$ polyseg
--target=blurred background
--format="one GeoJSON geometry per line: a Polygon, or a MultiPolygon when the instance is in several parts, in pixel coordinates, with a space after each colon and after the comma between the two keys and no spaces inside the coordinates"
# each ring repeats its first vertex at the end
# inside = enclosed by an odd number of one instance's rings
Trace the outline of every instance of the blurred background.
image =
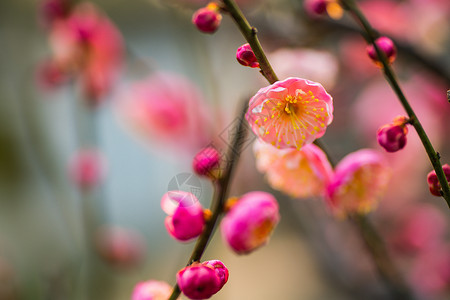
{"type": "MultiPolygon", "coordinates": [[[[0,111],[2,123],[0,130],[0,299],[129,299],[136,282],[153,279],[175,283],[175,273],[186,264],[194,243],[180,244],[166,233],[160,202],[161,196],[185,179],[190,179],[181,188],[198,187],[202,204],[208,207],[213,189],[208,181],[192,175],[191,159],[198,150],[212,143],[222,151],[226,150],[228,135],[241,104],[267,84],[257,70],[243,67],[236,62],[235,50],[245,42],[230,18],[225,14],[219,30],[214,35],[202,34],[191,23],[192,12],[205,5],[205,1],[99,0],[84,11],[98,13],[104,28],[105,41],[93,45],[89,56],[67,50],[74,40],[50,18],[55,11],[43,8],[43,0],[0,1],[0,111]],[[154,97],[174,99],[167,107],[144,99],[166,84],[165,93],[154,97]],[[87,70],[89,59],[102,62],[87,70]],[[65,62],[64,69],[54,69],[54,62],[65,62]],[[78,171],[81,152],[87,158],[78,171]],[[147,109],[151,112],[143,116],[140,112],[147,109]],[[178,97],[189,99],[180,104],[178,97]]],[[[260,40],[279,78],[298,76],[321,82],[334,99],[334,120],[323,139],[336,161],[361,148],[374,148],[385,154],[395,172],[386,195],[370,218],[385,238],[386,244],[400,271],[421,299],[448,299],[450,283],[450,245],[448,208],[443,200],[429,194],[425,176],[432,168],[412,127],[406,148],[396,154],[385,153],[376,143],[376,129],[404,112],[377,67],[366,57],[364,41],[353,21],[346,17],[337,20],[307,13],[303,1],[284,0],[238,1],[251,24],[257,27],[260,40]]],[[[212,299],[390,299],[389,292],[379,279],[358,235],[346,220],[333,220],[321,199],[292,199],[267,185],[263,175],[256,170],[250,135],[231,186],[230,196],[237,196],[252,190],[269,191],[275,195],[281,206],[281,220],[268,245],[247,256],[236,256],[222,241],[218,231],[203,258],[222,260],[230,270],[229,283],[212,299]]],[[[394,67],[405,91],[444,163],[450,163],[449,123],[450,107],[445,94],[450,85],[450,4],[447,0],[358,1],[376,29],[394,39],[399,50],[394,67]]]]}

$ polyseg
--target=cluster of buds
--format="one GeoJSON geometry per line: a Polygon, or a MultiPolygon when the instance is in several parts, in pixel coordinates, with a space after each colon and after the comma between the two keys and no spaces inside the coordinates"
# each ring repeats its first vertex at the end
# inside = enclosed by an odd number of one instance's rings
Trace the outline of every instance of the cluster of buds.
{"type": "Polygon", "coordinates": [[[408,132],[406,125],[408,124],[409,120],[407,117],[401,116],[396,116],[391,124],[387,124],[379,128],[377,132],[377,140],[380,145],[388,152],[395,152],[405,147],[407,141],[406,136],[408,132]]]}
{"type": "MultiPolygon", "coordinates": [[[[387,37],[383,36],[375,40],[375,43],[377,47],[383,54],[386,58],[389,64],[393,63],[395,60],[397,52],[395,45],[391,39],[387,37]]],[[[371,44],[372,45],[368,45],[366,49],[367,53],[370,58],[377,66],[382,67],[382,64],[379,58],[376,50],[374,46],[371,44]]]]}
{"type": "Polygon", "coordinates": [[[222,19],[222,15],[220,13],[220,8],[218,4],[211,1],[207,6],[199,9],[194,13],[192,19],[192,23],[201,31],[205,33],[209,33],[211,34],[217,31],[217,30],[220,25],[222,19]]]}
{"type": "MultiPolygon", "coordinates": [[[[441,188],[442,188],[440,184],[437,176],[435,170],[432,170],[427,176],[427,180],[429,188],[430,191],[432,195],[437,196],[442,196],[441,193],[441,188]]],[[[447,182],[449,182],[450,184],[450,165],[446,164],[442,166],[447,182]]]]}

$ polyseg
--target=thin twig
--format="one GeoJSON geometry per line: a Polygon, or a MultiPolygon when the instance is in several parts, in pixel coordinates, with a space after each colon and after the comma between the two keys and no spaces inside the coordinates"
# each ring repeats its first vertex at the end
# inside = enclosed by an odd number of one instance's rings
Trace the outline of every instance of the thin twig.
{"type": "MultiPolygon", "coordinates": [[[[224,206],[234,169],[238,161],[247,132],[247,128],[245,124],[245,114],[248,104],[246,100],[241,112],[240,111],[238,125],[234,133],[226,158],[226,166],[220,178],[215,183],[215,187],[213,199],[211,205],[212,215],[205,227],[196,244],[188,261],[187,266],[191,265],[192,263],[200,260],[212,236],[220,216],[224,211],[224,206]]],[[[176,300],[181,292],[178,284],[175,284],[169,300],[176,300]]]]}
{"type": "Polygon", "coordinates": [[[450,187],[445,175],[438,155],[432,145],[427,135],[414,111],[405,96],[387,59],[384,54],[378,47],[375,42],[377,35],[375,31],[370,24],[364,15],[353,0],[340,0],[344,8],[349,11],[353,18],[357,21],[367,34],[363,35],[369,44],[373,44],[379,59],[383,66],[383,71],[386,79],[396,94],[402,105],[409,117],[410,123],[415,129],[425,149],[438,178],[442,191],[442,195],[450,209],[450,187]]]}

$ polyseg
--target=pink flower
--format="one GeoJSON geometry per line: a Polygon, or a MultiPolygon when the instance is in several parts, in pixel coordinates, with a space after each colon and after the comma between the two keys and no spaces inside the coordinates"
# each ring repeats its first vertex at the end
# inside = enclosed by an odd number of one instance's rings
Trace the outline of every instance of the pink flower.
{"type": "MultiPolygon", "coordinates": [[[[384,54],[387,59],[388,63],[391,64],[393,63],[396,57],[397,51],[395,45],[391,39],[387,37],[383,36],[375,40],[375,43],[380,51],[384,54]]],[[[381,67],[383,66],[378,57],[378,55],[376,51],[374,46],[371,44],[367,46],[366,50],[368,55],[377,65],[381,67]]]]}
{"type": "Polygon", "coordinates": [[[93,149],[82,149],[73,156],[69,164],[69,175],[71,179],[77,186],[83,190],[87,190],[99,184],[103,179],[105,175],[105,164],[104,159],[97,150],[93,149]]]}
{"type": "Polygon", "coordinates": [[[70,10],[70,2],[66,0],[43,0],[40,4],[40,17],[45,25],[50,26],[53,22],[66,17],[70,10]]]}
{"type": "Polygon", "coordinates": [[[121,35],[114,25],[92,4],[83,3],[76,6],[68,17],[53,22],[50,34],[50,42],[54,55],[55,62],[61,66],[59,67],[69,73],[79,75],[83,91],[86,97],[95,104],[112,89],[120,71],[123,58],[123,43],[121,35]]]}
{"type": "Polygon", "coordinates": [[[335,84],[339,69],[339,63],[335,56],[329,52],[319,50],[304,48],[281,48],[267,55],[277,75],[281,78],[294,77],[307,78],[312,81],[319,82],[326,88],[328,89],[332,88],[335,84]]]}
{"type": "Polygon", "coordinates": [[[201,31],[205,33],[213,33],[217,30],[220,25],[222,19],[222,15],[220,14],[220,10],[219,6],[215,3],[211,1],[206,7],[198,9],[194,14],[192,18],[192,23],[201,31]]]}
{"type": "Polygon", "coordinates": [[[256,160],[258,170],[266,174],[266,177],[271,187],[281,191],[295,198],[303,198],[323,195],[326,187],[333,173],[332,168],[326,156],[320,148],[313,144],[306,145],[299,150],[295,149],[277,149],[269,144],[257,140],[254,145],[254,149],[256,160]]]}
{"type": "Polygon", "coordinates": [[[394,119],[393,123],[385,125],[378,129],[377,134],[377,140],[380,145],[388,152],[395,152],[399,150],[403,149],[406,144],[406,136],[408,132],[406,125],[409,119],[403,116],[399,116],[394,119]]]}
{"type": "MultiPolygon", "coordinates": [[[[441,196],[441,186],[440,184],[437,176],[435,170],[434,170],[427,174],[427,180],[429,188],[431,194],[435,196],[441,196]]],[[[442,166],[445,176],[448,182],[450,182],[450,165],[446,164],[442,166]]]]}
{"type": "Polygon", "coordinates": [[[109,227],[104,227],[97,231],[96,236],[96,247],[101,257],[114,266],[123,267],[130,267],[135,266],[142,261],[144,257],[145,245],[143,237],[136,232],[129,229],[111,226],[109,227]]]}
{"type": "Polygon", "coordinates": [[[168,283],[161,281],[151,280],[143,282],[139,282],[134,288],[131,298],[131,300],[167,300],[170,296],[172,292],[172,287],[168,283]]]}
{"type": "Polygon", "coordinates": [[[334,176],[329,184],[327,188],[326,199],[331,208],[336,215],[342,217],[351,214],[365,214],[374,209],[386,189],[389,179],[390,172],[383,159],[382,155],[375,151],[370,149],[364,149],[348,154],[336,167],[334,176]]]}
{"type": "Polygon", "coordinates": [[[190,193],[182,191],[170,191],[163,195],[161,202],[161,206],[164,212],[168,214],[165,220],[165,226],[171,236],[180,241],[187,241],[200,235],[203,230],[205,223],[203,208],[196,197],[190,193]]]}
{"type": "Polygon", "coordinates": [[[240,197],[236,203],[232,206],[230,211],[226,214],[221,223],[221,230],[222,236],[228,245],[238,254],[247,254],[267,243],[272,232],[280,219],[278,204],[276,200],[271,194],[264,192],[250,192],[240,197]]]}
{"type": "Polygon", "coordinates": [[[407,253],[417,253],[435,248],[444,240],[447,224],[446,219],[442,212],[433,206],[426,204],[420,204],[406,211],[405,215],[400,217],[400,222],[395,227],[396,229],[391,240],[395,249],[402,254],[407,253]]]}
{"type": "Polygon", "coordinates": [[[228,270],[223,263],[217,260],[209,261],[203,263],[195,262],[191,265],[184,268],[177,273],[177,282],[184,295],[191,299],[207,299],[218,292],[228,280],[228,270]]]}
{"type": "Polygon", "coordinates": [[[196,174],[200,176],[205,176],[209,177],[213,179],[217,178],[218,174],[220,170],[220,154],[214,147],[208,147],[203,149],[194,157],[193,162],[193,169],[196,174]]]}
{"type": "Polygon", "coordinates": [[[253,68],[259,68],[259,63],[251,47],[248,43],[246,43],[238,48],[236,54],[236,58],[241,65],[246,66],[253,68]]]}
{"type": "Polygon", "coordinates": [[[264,141],[270,143],[278,148],[295,148],[299,149],[304,145],[312,143],[314,140],[324,135],[327,126],[331,123],[333,109],[332,98],[319,83],[299,78],[288,78],[261,89],[250,100],[249,107],[246,118],[252,127],[253,132],[264,141]]]}
{"type": "Polygon", "coordinates": [[[163,150],[167,152],[167,146],[190,153],[196,152],[210,141],[210,113],[201,93],[195,85],[187,79],[179,75],[159,72],[139,82],[131,84],[122,94],[118,106],[118,112],[128,126],[145,139],[157,142],[165,146],[163,150]]]}

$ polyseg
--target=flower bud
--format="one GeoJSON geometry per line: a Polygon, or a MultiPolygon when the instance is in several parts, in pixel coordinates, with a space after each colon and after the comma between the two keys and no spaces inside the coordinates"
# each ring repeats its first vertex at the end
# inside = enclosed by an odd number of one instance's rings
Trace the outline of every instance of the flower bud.
{"type": "Polygon", "coordinates": [[[208,147],[203,149],[194,157],[193,162],[193,169],[196,174],[200,176],[206,176],[212,178],[217,178],[218,173],[220,165],[220,154],[214,147],[208,147]]]}
{"type": "Polygon", "coordinates": [[[218,28],[222,20],[222,16],[219,12],[220,8],[216,3],[210,2],[206,7],[198,9],[194,14],[192,18],[192,23],[201,31],[205,33],[214,33],[218,28]]]}
{"type": "Polygon", "coordinates": [[[143,237],[136,232],[125,228],[112,226],[110,227],[103,227],[98,230],[96,234],[95,244],[98,252],[101,257],[113,266],[122,267],[124,268],[137,266],[144,258],[145,246],[143,237]]]}
{"type": "Polygon", "coordinates": [[[280,218],[278,204],[276,200],[271,194],[264,192],[251,192],[244,195],[232,206],[230,210],[223,219],[221,223],[221,230],[222,236],[228,245],[238,254],[247,254],[267,243],[272,232],[280,218]]]}
{"type": "Polygon", "coordinates": [[[217,260],[201,263],[197,262],[180,270],[177,274],[177,283],[184,295],[191,299],[207,299],[218,292],[228,280],[228,270],[223,263],[217,260]]]}
{"type": "MultiPolygon", "coordinates": [[[[432,170],[427,176],[427,180],[431,194],[437,196],[441,196],[441,186],[440,184],[437,176],[435,170],[432,170]]],[[[450,165],[446,164],[442,167],[446,178],[449,183],[450,181],[450,165]]]]}
{"type": "Polygon", "coordinates": [[[246,43],[238,48],[236,53],[236,57],[238,61],[241,65],[246,66],[253,68],[257,68],[259,67],[259,63],[251,47],[248,43],[246,43]]]}
{"type": "Polygon", "coordinates": [[[100,154],[96,150],[92,149],[84,149],[77,152],[72,159],[69,166],[69,174],[73,182],[79,186],[82,190],[87,190],[100,183],[99,182],[103,179],[105,171],[104,162],[100,154]]]}
{"type": "Polygon", "coordinates": [[[401,116],[397,116],[391,124],[387,124],[379,128],[377,132],[377,140],[380,145],[388,152],[395,152],[405,147],[407,141],[406,136],[408,132],[406,125],[408,121],[408,118],[401,116]]]}
{"type": "Polygon", "coordinates": [[[313,16],[318,15],[322,15],[326,14],[327,8],[327,4],[328,0],[307,0],[305,1],[304,2],[304,7],[307,12],[313,16]]]}
{"type": "Polygon", "coordinates": [[[131,298],[131,300],[164,300],[169,298],[172,292],[172,287],[168,283],[161,281],[151,280],[146,281],[138,283],[134,288],[131,298]]]}
{"type": "Polygon", "coordinates": [[[182,241],[187,241],[200,235],[203,229],[205,223],[203,209],[197,198],[193,194],[182,191],[171,191],[163,195],[161,202],[161,207],[168,215],[165,220],[165,226],[171,236],[176,239],[182,241]]]}
{"type": "MultiPolygon", "coordinates": [[[[386,57],[389,64],[393,63],[396,57],[397,50],[393,42],[390,38],[383,36],[375,40],[375,42],[378,48],[386,57]]],[[[367,46],[366,50],[368,55],[378,66],[382,67],[382,65],[379,59],[376,51],[374,46],[372,44],[367,46]]]]}

